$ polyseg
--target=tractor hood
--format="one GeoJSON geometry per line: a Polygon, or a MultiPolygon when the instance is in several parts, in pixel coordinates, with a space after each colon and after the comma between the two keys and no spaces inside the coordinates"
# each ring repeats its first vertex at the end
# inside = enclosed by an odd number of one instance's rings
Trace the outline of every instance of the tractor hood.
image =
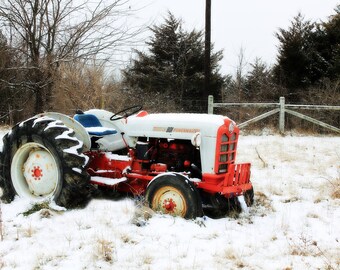
{"type": "Polygon", "coordinates": [[[198,141],[202,140],[206,145],[211,144],[204,149],[215,149],[218,131],[223,125],[227,131],[232,132],[237,128],[234,122],[227,117],[222,115],[202,114],[174,113],[149,114],[145,111],[141,111],[134,115],[111,122],[110,117],[114,114],[105,110],[94,109],[86,112],[97,116],[103,126],[116,129],[117,133],[113,135],[105,136],[97,141],[101,145],[100,149],[114,151],[126,148],[126,143],[131,147],[135,147],[138,137],[160,138],[190,140],[195,146],[199,146],[198,141]]]}
{"type": "Polygon", "coordinates": [[[191,139],[194,134],[199,133],[205,137],[216,137],[217,131],[219,127],[225,124],[229,125],[232,121],[227,117],[219,115],[174,113],[163,113],[161,114],[138,114],[127,119],[126,127],[125,131],[128,136],[143,137],[157,137],[162,138],[185,139],[191,139]]]}

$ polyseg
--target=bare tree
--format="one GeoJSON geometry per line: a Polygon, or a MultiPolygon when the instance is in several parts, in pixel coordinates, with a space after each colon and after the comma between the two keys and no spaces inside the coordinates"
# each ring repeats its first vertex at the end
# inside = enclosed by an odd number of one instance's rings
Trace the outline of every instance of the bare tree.
{"type": "Polygon", "coordinates": [[[129,16],[133,12],[128,4],[129,0],[100,0],[96,1],[90,0],[79,1],[69,0],[7,0],[0,3],[0,25],[11,46],[17,49],[17,53],[21,55],[22,62],[19,68],[24,70],[26,75],[24,79],[25,87],[33,92],[34,98],[34,111],[38,113],[48,108],[52,94],[54,73],[58,70],[63,62],[69,63],[96,58],[98,60],[107,61],[124,45],[139,33],[140,29],[130,28],[127,22],[129,16]]]}
{"type": "Polygon", "coordinates": [[[245,58],[245,49],[242,47],[241,46],[238,56],[238,64],[236,69],[235,84],[235,90],[238,94],[238,100],[242,101],[245,88],[245,76],[246,70],[248,63],[245,58]]]}
{"type": "Polygon", "coordinates": [[[71,114],[75,112],[75,108],[80,109],[101,108],[105,108],[105,103],[112,104],[118,83],[117,83],[111,78],[105,76],[105,68],[95,63],[96,62],[86,64],[83,62],[68,64],[70,63],[62,63],[56,77],[54,78],[55,86],[59,90],[54,92],[53,97],[54,101],[52,109],[68,114],[71,114]]]}

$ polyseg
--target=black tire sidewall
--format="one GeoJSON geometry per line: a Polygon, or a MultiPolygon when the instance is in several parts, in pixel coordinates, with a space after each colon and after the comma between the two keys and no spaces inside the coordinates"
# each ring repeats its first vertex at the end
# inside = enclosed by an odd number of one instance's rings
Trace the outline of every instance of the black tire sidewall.
{"type": "Polygon", "coordinates": [[[5,135],[3,139],[3,151],[1,156],[0,173],[1,177],[0,181],[0,185],[3,189],[2,200],[9,202],[13,200],[16,192],[12,182],[11,173],[11,168],[12,160],[16,152],[24,145],[31,142],[39,144],[45,147],[51,154],[57,164],[59,176],[57,188],[51,196],[45,196],[59,205],[68,208],[75,208],[85,206],[90,198],[89,189],[89,176],[86,171],[84,163],[86,159],[80,155],[83,148],[80,147],[75,154],[66,153],[64,150],[80,141],[75,141],[74,133],[67,127],[61,123],[48,128],[48,125],[56,120],[51,119],[47,119],[35,122],[39,118],[32,118],[14,127],[11,132],[5,135]],[[69,132],[67,138],[56,139],[57,136],[62,135],[65,131],[69,132]],[[75,167],[79,170],[74,170],[75,167]]]}

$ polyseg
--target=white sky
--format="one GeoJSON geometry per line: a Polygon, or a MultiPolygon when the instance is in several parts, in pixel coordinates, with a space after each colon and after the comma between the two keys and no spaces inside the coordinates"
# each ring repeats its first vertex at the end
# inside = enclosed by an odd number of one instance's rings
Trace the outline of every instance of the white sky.
{"type": "MultiPolygon", "coordinates": [[[[238,61],[238,57],[242,47],[246,61],[252,63],[255,58],[259,57],[268,64],[272,64],[275,62],[277,41],[275,34],[279,28],[287,28],[290,24],[291,19],[300,12],[308,19],[313,21],[326,20],[329,15],[334,14],[334,9],[340,2],[339,0],[233,0],[212,0],[212,42],[215,43],[215,50],[224,49],[224,58],[221,63],[223,73],[234,74],[238,61]]],[[[200,29],[204,29],[205,11],[205,0],[134,0],[131,6],[132,9],[146,5],[137,14],[141,21],[147,23],[153,22],[158,24],[163,23],[168,10],[172,12],[176,18],[182,18],[185,30],[200,29]]]]}

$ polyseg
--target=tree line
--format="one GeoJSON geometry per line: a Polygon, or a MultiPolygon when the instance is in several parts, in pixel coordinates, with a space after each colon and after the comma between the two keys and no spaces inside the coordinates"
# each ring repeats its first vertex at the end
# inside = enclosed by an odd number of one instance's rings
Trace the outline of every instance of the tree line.
{"type": "Polygon", "coordinates": [[[96,97],[105,92],[108,86],[102,80],[104,76],[100,70],[106,62],[110,61],[118,49],[129,43],[141,30],[130,28],[127,23],[129,16],[134,12],[128,7],[129,0],[76,1],[72,0],[7,0],[0,3],[0,108],[3,122],[15,122],[33,114],[48,110],[64,111],[65,105],[72,107],[80,106],[85,101],[92,105],[100,106],[95,101],[96,97]]]}
{"type": "MultiPolygon", "coordinates": [[[[89,6],[89,0],[75,6],[75,1],[45,0],[10,0],[0,5],[0,110],[2,123],[21,120],[29,115],[47,110],[61,111],[70,114],[77,108],[104,108],[114,110],[129,104],[142,102],[145,108],[152,111],[197,112],[206,112],[201,97],[204,90],[204,33],[200,30],[185,30],[183,21],[169,12],[162,23],[149,26],[152,35],[145,41],[145,50],[136,50],[133,57],[123,70],[119,80],[107,75],[109,70],[104,66],[113,59],[109,57],[114,52],[120,52],[120,48],[133,40],[142,30],[129,28],[119,19],[130,16],[132,12],[127,0],[102,1],[96,6],[89,6]]],[[[240,53],[236,75],[222,74],[220,70],[220,62],[223,57],[223,51],[215,51],[212,43],[211,50],[211,70],[210,93],[218,100],[225,102],[278,101],[280,96],[285,96],[288,102],[301,103],[336,104],[340,98],[340,4],[324,23],[306,20],[301,13],[294,17],[287,29],[279,28],[276,34],[279,44],[275,65],[269,66],[258,57],[246,70],[244,56],[240,53]]],[[[339,125],[338,116],[331,120],[339,125]]]]}

